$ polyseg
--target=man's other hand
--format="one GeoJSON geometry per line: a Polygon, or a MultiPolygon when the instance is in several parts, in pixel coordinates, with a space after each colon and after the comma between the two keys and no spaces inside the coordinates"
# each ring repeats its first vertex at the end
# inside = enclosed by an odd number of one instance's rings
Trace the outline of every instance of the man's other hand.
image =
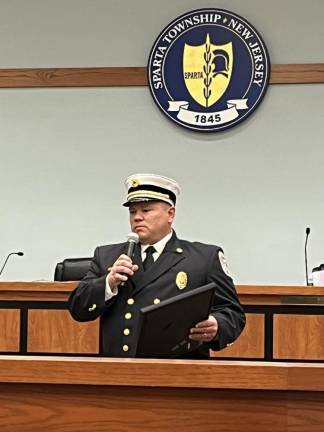
{"type": "Polygon", "coordinates": [[[218,324],[216,318],[211,315],[210,315],[208,319],[204,321],[202,321],[198,323],[194,327],[190,329],[190,334],[189,338],[196,341],[209,342],[213,340],[216,337],[218,329],[218,324]]]}

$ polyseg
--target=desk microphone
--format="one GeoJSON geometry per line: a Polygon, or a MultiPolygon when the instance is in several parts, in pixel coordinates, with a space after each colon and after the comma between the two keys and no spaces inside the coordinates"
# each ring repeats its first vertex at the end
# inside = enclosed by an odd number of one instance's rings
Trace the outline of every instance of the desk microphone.
{"type": "Polygon", "coordinates": [[[306,279],[306,282],[307,286],[311,286],[310,285],[308,277],[308,269],[307,252],[307,245],[308,237],[310,233],[310,229],[308,226],[306,229],[306,234],[305,247],[304,251],[305,261],[306,279]]]}
{"type": "Polygon", "coordinates": [[[10,256],[13,255],[23,256],[25,254],[22,252],[12,252],[10,253],[9,253],[0,271],[0,275],[1,275],[7,263],[10,256]]]}
{"type": "MultiPolygon", "coordinates": [[[[127,237],[128,244],[127,255],[128,257],[132,258],[136,244],[138,244],[139,240],[139,237],[137,233],[131,232],[127,237]]],[[[121,282],[120,286],[124,286],[125,284],[125,282],[121,282]]]]}

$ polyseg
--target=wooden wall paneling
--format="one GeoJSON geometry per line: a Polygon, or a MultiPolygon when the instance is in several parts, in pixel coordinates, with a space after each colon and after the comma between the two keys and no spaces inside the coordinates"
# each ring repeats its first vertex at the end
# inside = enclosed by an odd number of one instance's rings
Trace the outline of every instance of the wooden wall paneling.
{"type": "Polygon", "coordinates": [[[20,346],[20,309],[0,309],[0,352],[19,352],[20,346]]]}
{"type": "MultiPolygon", "coordinates": [[[[26,302],[24,307],[33,308],[33,301],[42,302],[42,309],[52,309],[46,312],[44,317],[41,316],[40,306],[30,314],[29,339],[29,346],[30,352],[56,353],[98,353],[98,346],[99,322],[83,324],[73,321],[68,312],[64,309],[70,293],[76,286],[78,282],[0,282],[0,300],[2,304],[2,308],[6,308],[6,301],[11,300],[10,308],[16,303],[15,309],[21,308],[21,300],[26,302]],[[44,325],[51,326],[51,331],[41,333],[44,325]],[[50,305],[49,301],[56,301],[55,311],[50,305]],[[62,315],[67,322],[60,325],[62,315]],[[66,338],[62,339],[61,334],[66,334],[66,338]],[[37,314],[37,323],[33,321],[37,314]],[[61,333],[55,336],[57,330],[61,333]],[[50,349],[52,342],[54,346],[50,349]],[[64,346],[68,348],[65,352],[64,346]],[[63,341],[66,345],[62,346],[63,341]]],[[[324,316],[324,287],[286,286],[272,286],[260,285],[256,286],[238,285],[237,290],[242,305],[253,305],[253,311],[259,314],[249,314],[246,328],[241,337],[230,347],[214,355],[221,358],[228,357],[256,358],[260,359],[264,358],[263,351],[265,343],[262,338],[264,329],[263,316],[264,310],[263,306],[283,305],[279,312],[283,313],[293,305],[297,305],[301,312],[304,308],[310,318],[310,313],[319,317],[324,316]]],[[[297,360],[303,361],[315,359],[323,360],[323,344],[319,335],[315,335],[312,340],[317,340],[318,346],[311,345],[313,359],[311,358],[309,348],[306,351],[307,358],[301,358],[299,353],[297,360]],[[317,349],[319,354],[314,353],[317,349]]],[[[18,352],[19,341],[17,337],[13,348],[12,340],[4,341],[3,337],[4,333],[11,338],[10,334],[2,324],[0,330],[2,337],[2,346],[6,351],[18,352]]],[[[292,355],[285,355],[280,349],[285,350],[284,343],[278,342],[278,335],[275,355],[284,355],[283,358],[295,359],[292,355]]],[[[314,328],[310,327],[310,331],[320,331],[323,335],[323,327],[316,324],[314,328]]],[[[279,326],[279,330],[283,331],[287,335],[286,326],[279,326]]],[[[9,321],[5,318],[3,319],[7,326],[9,321]]],[[[291,344],[294,337],[288,339],[291,344]]],[[[19,330],[19,323],[15,326],[19,330]]]]}
{"type": "Polygon", "coordinates": [[[67,310],[34,310],[30,309],[28,313],[28,324],[27,347],[27,352],[52,353],[78,353],[97,354],[99,351],[99,320],[83,323],[74,321],[67,310]]]}
{"type": "Polygon", "coordinates": [[[211,351],[211,355],[215,357],[237,357],[260,358],[264,358],[265,330],[265,315],[260,313],[261,314],[248,313],[246,316],[246,325],[242,333],[238,339],[230,346],[219,352],[211,351]]]}
{"type": "Polygon", "coordinates": [[[274,338],[273,355],[274,359],[324,360],[324,315],[306,315],[284,314],[274,314],[274,332],[273,330],[274,338]]]}
{"type": "MultiPolygon", "coordinates": [[[[147,86],[147,78],[146,67],[91,67],[81,68],[35,68],[13,69],[0,69],[0,88],[49,87],[88,87],[131,86],[147,86]]],[[[305,84],[324,83],[324,63],[318,63],[316,64],[275,64],[271,66],[271,73],[270,84],[305,84]]]]}

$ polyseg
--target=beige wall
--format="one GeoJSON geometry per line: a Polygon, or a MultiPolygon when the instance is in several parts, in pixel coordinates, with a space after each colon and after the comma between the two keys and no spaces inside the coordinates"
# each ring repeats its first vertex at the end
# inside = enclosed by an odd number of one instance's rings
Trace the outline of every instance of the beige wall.
{"type": "MultiPolygon", "coordinates": [[[[309,245],[309,262],[312,267],[324,261],[322,241],[324,237],[323,160],[324,113],[323,108],[324,84],[311,85],[271,86],[263,103],[254,115],[242,125],[227,132],[205,135],[189,132],[172,124],[156,108],[147,88],[51,89],[0,89],[0,170],[1,192],[0,229],[0,262],[11,250],[24,250],[24,258],[12,257],[2,279],[52,279],[56,262],[66,257],[89,256],[97,244],[123,241],[128,232],[127,213],[120,205],[124,193],[122,181],[128,174],[138,171],[153,171],[176,177],[182,185],[183,192],[179,202],[176,229],[180,237],[220,244],[224,248],[237,283],[303,284],[304,280],[303,248],[306,225],[312,229],[309,245]]],[[[180,14],[201,7],[216,6],[212,1],[126,1],[72,0],[54,2],[46,0],[6,1],[0,3],[0,67],[145,66],[153,42],[163,27],[180,14]]],[[[266,42],[273,63],[300,63],[323,62],[324,27],[322,23],[324,1],[217,1],[217,6],[240,14],[259,30],[266,42]]]]}

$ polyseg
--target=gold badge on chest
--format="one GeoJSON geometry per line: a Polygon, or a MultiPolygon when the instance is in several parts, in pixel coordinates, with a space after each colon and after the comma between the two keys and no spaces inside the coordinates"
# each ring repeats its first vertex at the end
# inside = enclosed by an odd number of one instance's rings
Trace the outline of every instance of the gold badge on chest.
{"type": "Polygon", "coordinates": [[[176,277],[176,283],[177,287],[181,290],[185,288],[186,288],[188,280],[187,274],[184,272],[182,271],[178,273],[176,277]]]}

